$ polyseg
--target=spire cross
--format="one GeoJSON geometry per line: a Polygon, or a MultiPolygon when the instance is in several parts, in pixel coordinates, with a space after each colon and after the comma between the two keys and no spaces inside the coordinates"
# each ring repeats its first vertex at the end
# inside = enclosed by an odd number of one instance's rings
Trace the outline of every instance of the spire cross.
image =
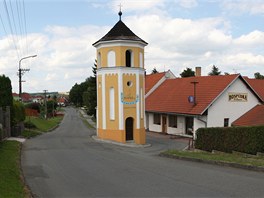
{"type": "Polygon", "coordinates": [[[117,6],[119,6],[119,12],[121,12],[121,8],[123,7],[121,3],[117,6]]]}

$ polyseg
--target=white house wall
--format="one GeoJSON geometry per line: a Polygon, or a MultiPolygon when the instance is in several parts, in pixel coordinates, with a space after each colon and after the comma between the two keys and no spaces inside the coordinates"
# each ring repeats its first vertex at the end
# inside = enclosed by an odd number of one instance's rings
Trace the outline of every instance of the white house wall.
{"type": "MultiPolygon", "coordinates": [[[[185,134],[185,117],[183,116],[177,116],[177,128],[167,127],[167,133],[170,134],[185,134]]],[[[146,116],[148,119],[148,126],[149,131],[156,132],[162,132],[162,119],[160,125],[154,124],[154,114],[152,113],[145,113],[147,114],[146,116]]],[[[168,114],[167,117],[167,126],[169,126],[168,114]]]]}
{"type": "Polygon", "coordinates": [[[177,128],[171,127],[169,127],[169,122],[168,117],[167,115],[167,120],[168,126],[167,133],[170,134],[176,134],[174,135],[181,134],[185,134],[185,130],[186,132],[185,127],[186,129],[185,124],[185,117],[183,116],[177,116],[177,128]]]}
{"type": "Polygon", "coordinates": [[[160,125],[154,124],[154,114],[153,113],[149,113],[149,130],[155,132],[161,132],[162,130],[162,125],[160,125]]]}
{"type": "Polygon", "coordinates": [[[225,118],[229,118],[229,126],[237,119],[245,113],[251,109],[259,103],[258,99],[256,97],[239,78],[213,103],[208,110],[208,114],[207,127],[223,127],[224,125],[224,120],[225,118]],[[228,99],[228,93],[247,93],[247,101],[245,102],[230,102],[228,99]]]}

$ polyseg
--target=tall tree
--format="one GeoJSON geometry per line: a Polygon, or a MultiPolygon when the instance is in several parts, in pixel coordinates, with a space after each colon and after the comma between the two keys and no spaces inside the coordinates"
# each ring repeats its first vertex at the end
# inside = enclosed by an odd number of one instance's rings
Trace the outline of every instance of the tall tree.
{"type": "Polygon", "coordinates": [[[258,72],[254,73],[255,80],[256,79],[264,79],[264,75],[263,75],[258,72]]]}
{"type": "Polygon", "coordinates": [[[14,112],[13,103],[12,88],[11,81],[8,76],[7,78],[5,75],[1,75],[3,76],[0,76],[0,107],[2,107],[5,111],[5,109],[8,105],[10,107],[11,121],[11,125],[15,124],[14,123],[14,112]]]}
{"type": "Polygon", "coordinates": [[[96,80],[97,62],[96,59],[93,68],[92,67],[94,76],[90,76],[90,77],[86,79],[87,83],[87,89],[84,93],[83,91],[83,102],[84,104],[87,108],[87,113],[90,115],[96,116],[96,109],[95,109],[97,105],[97,93],[96,80]]]}
{"type": "Polygon", "coordinates": [[[190,68],[187,67],[180,75],[182,78],[186,77],[190,77],[195,76],[195,72],[190,68]]]}
{"type": "Polygon", "coordinates": [[[152,74],[154,74],[159,73],[156,68],[157,67],[154,67],[151,73],[152,74]]]}
{"type": "Polygon", "coordinates": [[[221,74],[221,71],[219,71],[218,66],[217,68],[214,64],[211,71],[210,73],[209,71],[208,75],[212,76],[219,75],[221,74]]]}
{"type": "Polygon", "coordinates": [[[13,105],[13,100],[12,91],[11,80],[9,78],[4,75],[3,75],[1,76],[0,77],[0,107],[4,107],[4,109],[7,105],[8,106],[12,107],[13,105]]]}

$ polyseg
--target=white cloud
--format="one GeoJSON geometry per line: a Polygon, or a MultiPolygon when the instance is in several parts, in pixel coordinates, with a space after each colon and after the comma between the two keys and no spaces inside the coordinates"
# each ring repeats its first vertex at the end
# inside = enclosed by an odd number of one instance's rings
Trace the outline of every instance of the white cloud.
{"type": "Polygon", "coordinates": [[[230,11],[235,14],[249,13],[250,14],[255,15],[259,14],[263,15],[264,13],[264,1],[262,0],[255,0],[251,1],[247,0],[226,0],[222,2],[224,9],[226,9],[230,11]]]}
{"type": "Polygon", "coordinates": [[[253,31],[246,35],[243,35],[238,38],[234,40],[234,43],[241,46],[249,46],[247,47],[253,46],[253,47],[257,45],[263,45],[264,43],[264,32],[263,32],[256,30],[254,31],[253,31]]]}
{"type": "MultiPolygon", "coordinates": [[[[212,65],[216,65],[223,72],[233,73],[234,69],[242,74],[251,76],[256,72],[264,73],[264,58],[263,56],[264,32],[257,30],[253,30],[247,34],[236,37],[232,36],[230,22],[221,17],[217,17],[194,19],[171,17],[164,12],[163,6],[167,6],[169,3],[189,9],[198,5],[197,1],[184,1],[176,0],[170,2],[163,0],[145,1],[125,1],[122,9],[128,9],[128,11],[140,10],[140,14],[126,15],[122,19],[133,32],[149,44],[145,49],[145,65],[148,73],[155,67],[160,71],[171,69],[177,77],[181,71],[187,67],[202,66],[202,74],[205,75],[211,70],[212,65]]],[[[76,27],[56,26],[47,26],[42,33],[28,35],[29,51],[29,55],[38,54],[36,58],[23,60],[23,67],[32,69],[22,77],[27,81],[23,85],[23,90],[33,92],[46,90],[53,91],[68,91],[76,82],[79,83],[83,81],[92,74],[92,68],[94,61],[96,52],[92,44],[98,40],[110,30],[112,23],[107,26],[101,26],[89,25],[76,27]]],[[[4,73],[12,79],[13,90],[18,92],[18,78],[16,74],[18,67],[18,60],[15,50],[6,37],[0,40],[0,74],[4,73]]],[[[107,6],[111,5],[113,9],[118,9],[119,2],[113,1],[107,6]]]]}

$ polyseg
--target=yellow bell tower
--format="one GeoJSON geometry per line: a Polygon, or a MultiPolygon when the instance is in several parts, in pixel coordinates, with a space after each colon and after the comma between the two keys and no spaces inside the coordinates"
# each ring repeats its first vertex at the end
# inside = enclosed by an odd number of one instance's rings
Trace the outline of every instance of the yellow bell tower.
{"type": "Polygon", "coordinates": [[[129,141],[133,141],[137,144],[146,144],[146,136],[144,124],[145,114],[145,86],[144,81],[145,77],[144,60],[144,47],[148,44],[146,42],[134,34],[121,20],[122,13],[120,10],[119,15],[119,20],[110,31],[93,45],[97,50],[97,131],[97,135],[99,139],[111,140],[123,143],[129,141]]]}

